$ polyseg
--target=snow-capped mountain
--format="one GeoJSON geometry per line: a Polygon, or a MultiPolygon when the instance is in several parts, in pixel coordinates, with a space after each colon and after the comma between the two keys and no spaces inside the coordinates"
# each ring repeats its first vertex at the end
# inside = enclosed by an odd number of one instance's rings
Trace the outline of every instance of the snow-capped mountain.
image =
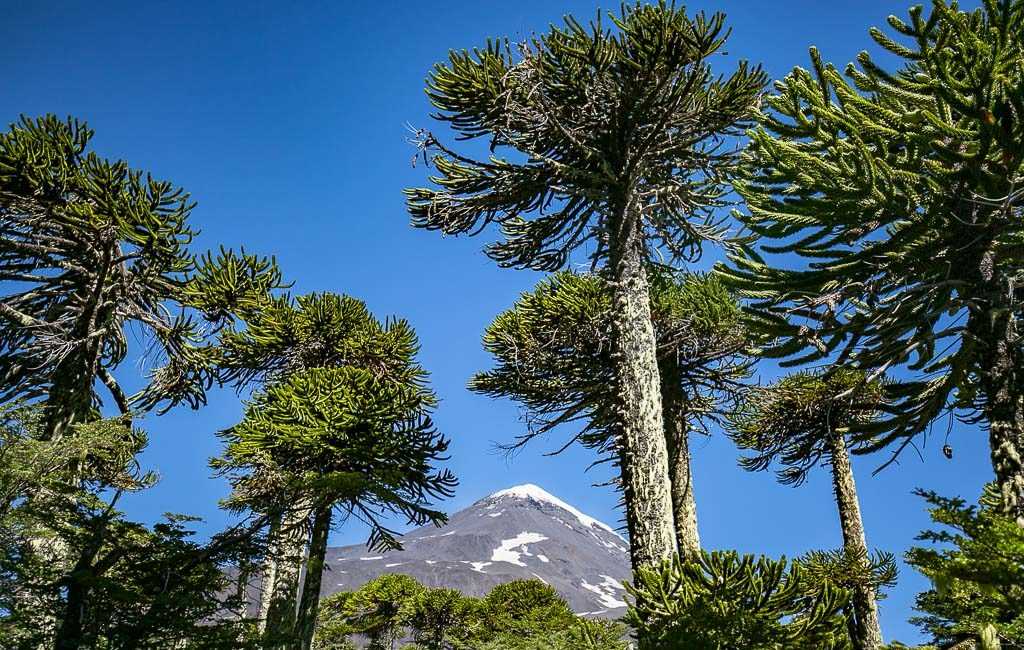
{"type": "Polygon", "coordinates": [[[467,595],[482,596],[497,584],[520,578],[538,578],[555,588],[577,613],[595,616],[618,617],[626,607],[623,581],[630,579],[630,569],[627,542],[609,526],[587,515],[535,485],[527,484],[496,492],[453,515],[444,528],[422,527],[402,537],[403,551],[369,554],[364,546],[330,547],[327,554],[328,569],[323,577],[323,595],[356,589],[369,580],[384,573],[403,573],[414,577],[426,586],[455,588],[467,595]]]}

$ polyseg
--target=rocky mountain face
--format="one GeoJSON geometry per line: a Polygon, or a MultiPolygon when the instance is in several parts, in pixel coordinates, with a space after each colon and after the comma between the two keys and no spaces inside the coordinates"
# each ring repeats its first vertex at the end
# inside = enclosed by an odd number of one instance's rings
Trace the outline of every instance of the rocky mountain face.
{"type": "Polygon", "coordinates": [[[469,596],[482,596],[495,586],[514,579],[537,578],[549,584],[563,596],[577,613],[591,616],[618,617],[626,610],[624,583],[631,576],[627,542],[609,526],[588,516],[537,486],[528,484],[499,491],[454,514],[444,528],[422,527],[402,537],[403,550],[371,555],[362,545],[328,548],[327,559],[329,567],[323,576],[323,595],[354,590],[373,578],[385,573],[402,573],[412,576],[426,586],[455,588],[469,596]]]}

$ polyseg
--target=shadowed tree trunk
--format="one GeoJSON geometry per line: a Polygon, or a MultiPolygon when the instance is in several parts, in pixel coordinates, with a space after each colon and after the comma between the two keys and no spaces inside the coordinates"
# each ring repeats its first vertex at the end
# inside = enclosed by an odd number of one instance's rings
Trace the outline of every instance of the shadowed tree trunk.
{"type": "MultiPolygon", "coordinates": [[[[833,482],[839,514],[845,550],[850,554],[860,557],[868,557],[868,552],[855,481],[845,439],[841,433],[830,438],[830,458],[833,482]]],[[[883,644],[878,612],[876,590],[868,584],[855,588],[853,601],[856,623],[856,633],[855,646],[858,650],[878,650],[883,644]]]]}
{"type": "Polygon", "coordinates": [[[300,650],[310,650],[315,631],[328,538],[332,516],[332,510],[329,506],[319,508],[314,519],[303,587],[296,628],[300,642],[298,646],[300,650]]]}
{"type": "Polygon", "coordinates": [[[280,536],[281,517],[277,516],[271,520],[268,536],[268,548],[262,572],[259,607],[258,612],[258,629],[261,636],[266,632],[267,620],[273,595],[273,590],[276,576],[280,550],[279,548],[280,536]]]}
{"type": "Polygon", "coordinates": [[[281,650],[292,647],[296,637],[295,632],[300,573],[309,535],[308,521],[310,512],[306,506],[296,505],[283,516],[278,537],[278,559],[272,584],[263,637],[263,650],[281,650]]]}
{"type": "Polygon", "coordinates": [[[626,509],[633,569],[654,566],[671,557],[677,550],[673,520],[668,455],[663,424],[659,370],[656,358],[656,341],[651,315],[649,289],[644,262],[644,246],[637,208],[627,208],[618,227],[621,231],[613,236],[610,251],[614,277],[613,318],[613,344],[615,368],[620,386],[619,405],[622,430],[622,484],[627,503],[633,506],[626,509]]]}
{"type": "Polygon", "coordinates": [[[1001,285],[995,266],[995,252],[989,252],[980,259],[978,275],[989,301],[989,313],[972,313],[967,327],[981,348],[980,379],[985,398],[983,410],[988,423],[991,461],[999,489],[1003,512],[1024,528],[1024,398],[1024,383],[1017,375],[1024,362],[1013,312],[1012,298],[1006,299],[1010,289],[1001,285]]]}

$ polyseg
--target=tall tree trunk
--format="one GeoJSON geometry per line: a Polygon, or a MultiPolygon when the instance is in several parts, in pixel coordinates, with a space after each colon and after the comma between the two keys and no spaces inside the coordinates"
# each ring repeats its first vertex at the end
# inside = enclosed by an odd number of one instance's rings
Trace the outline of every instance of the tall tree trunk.
{"type": "Polygon", "coordinates": [[[669,459],[669,472],[674,525],[680,555],[687,555],[699,552],[700,548],[696,506],[693,487],[688,440],[689,428],[689,412],[687,398],[679,383],[677,368],[673,360],[662,362],[661,387],[666,442],[669,459]]]}
{"type": "Polygon", "coordinates": [[[281,650],[292,647],[296,639],[296,616],[299,580],[303,557],[308,540],[308,530],[309,507],[297,504],[283,515],[278,537],[278,559],[271,591],[263,637],[263,650],[281,650]]]}
{"type": "Polygon", "coordinates": [[[619,387],[619,418],[622,428],[622,482],[627,504],[626,520],[630,536],[630,550],[633,569],[656,566],[673,555],[677,549],[673,520],[668,455],[663,424],[659,371],[656,356],[656,343],[650,308],[649,288],[644,262],[644,244],[637,207],[626,210],[611,239],[609,248],[614,282],[613,318],[613,354],[619,387]]]}
{"type": "Polygon", "coordinates": [[[279,514],[271,520],[268,535],[267,553],[264,562],[261,579],[260,598],[257,617],[258,621],[258,630],[261,636],[265,634],[277,571],[280,554],[280,529],[283,517],[279,514]]]}
{"type": "MultiPolygon", "coordinates": [[[[830,453],[833,481],[844,543],[844,550],[851,555],[868,558],[866,539],[854,477],[845,439],[841,433],[832,436],[830,443],[830,453]]],[[[876,590],[869,585],[863,585],[854,590],[853,601],[856,623],[857,636],[854,640],[855,650],[878,650],[883,642],[879,619],[876,590]]]]}
{"type": "Polygon", "coordinates": [[[1021,382],[1017,376],[1023,360],[1018,348],[1019,343],[1012,315],[1005,314],[988,319],[988,327],[982,325],[984,352],[982,356],[981,380],[985,395],[984,413],[988,421],[991,461],[996,478],[1004,514],[1015,519],[1018,524],[1024,528],[1024,403],[1021,392],[1021,382]]]}
{"type": "Polygon", "coordinates": [[[311,650],[317,619],[328,538],[332,516],[331,505],[319,507],[314,519],[299,612],[297,626],[300,642],[299,650],[311,650]]]}

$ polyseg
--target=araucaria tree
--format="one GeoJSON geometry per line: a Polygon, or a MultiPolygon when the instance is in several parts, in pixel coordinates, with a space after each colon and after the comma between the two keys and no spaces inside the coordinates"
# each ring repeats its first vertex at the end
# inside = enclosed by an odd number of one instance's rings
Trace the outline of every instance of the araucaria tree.
{"type": "MultiPolygon", "coordinates": [[[[87,149],[94,132],[78,121],[48,116],[34,120],[25,119],[0,136],[0,349],[0,400],[41,400],[45,407],[44,436],[58,440],[75,424],[95,418],[100,401],[99,382],[123,414],[147,406],[125,394],[112,374],[128,354],[128,329],[146,335],[157,359],[169,366],[180,365],[202,339],[203,331],[195,320],[185,315],[188,281],[196,263],[188,248],[195,233],[187,221],[193,206],[184,190],[130,168],[124,161],[106,161],[87,149]]],[[[201,364],[190,364],[195,373],[187,377],[165,372],[155,373],[149,393],[162,403],[185,401],[198,407],[209,379],[201,364]]],[[[261,264],[249,277],[270,287],[280,280],[273,262],[245,257],[243,261],[261,264]]],[[[222,286],[221,294],[227,297],[231,290],[222,286]]]]}
{"type": "Polygon", "coordinates": [[[123,360],[127,351],[125,329],[130,322],[163,331],[172,328],[160,308],[191,263],[186,248],[194,234],[186,222],[191,205],[186,194],[169,184],[146,178],[120,161],[109,162],[86,150],[93,133],[86,125],[49,116],[34,120],[24,119],[0,137],[0,275],[6,287],[0,304],[0,368],[4,400],[44,398],[46,405],[45,436],[56,439],[64,435],[72,424],[92,419],[97,401],[95,384],[102,379],[117,402],[127,401],[109,371],[123,360]]]}
{"type": "Polygon", "coordinates": [[[234,489],[227,505],[269,514],[271,521],[271,549],[280,555],[268,565],[264,578],[265,648],[309,648],[312,642],[328,537],[336,509],[365,521],[371,525],[370,546],[392,548],[399,544],[381,520],[382,513],[400,514],[412,524],[443,523],[445,515],[431,507],[432,500],[450,495],[457,481],[449,471],[435,468],[446,456],[448,441],[435,428],[430,416],[437,399],[426,383],[426,373],[416,360],[418,341],[407,321],[395,320],[382,324],[355,298],[330,294],[302,296],[293,304],[283,298],[272,308],[251,314],[245,330],[225,335],[223,364],[249,369],[261,368],[268,383],[252,398],[240,423],[221,433],[227,444],[224,455],[213,464],[230,477],[234,489]],[[299,573],[305,554],[305,578],[300,586],[299,573]]]}
{"type": "Polygon", "coordinates": [[[889,17],[895,38],[875,28],[870,34],[883,49],[904,62],[897,71],[886,70],[865,52],[842,74],[812,51],[813,72],[797,68],[776,85],[746,158],[746,173],[738,188],[750,209],[743,221],[760,238],[763,253],[791,253],[808,263],[798,267],[776,268],[753,247],[733,257],[734,268],[723,273],[754,301],[756,319],[779,343],[768,353],[803,361],[832,358],[875,374],[902,367],[911,379],[890,385],[886,413],[862,450],[871,451],[898,441],[900,450],[937,418],[948,413],[987,423],[992,460],[1005,512],[1024,525],[1024,353],[1018,329],[1022,303],[1024,174],[1024,1],[985,0],[978,10],[967,12],[942,0],[935,0],[927,16],[919,6],[910,11],[909,22],[889,17]]]}
{"type": "Polygon", "coordinates": [[[427,80],[427,92],[437,111],[435,118],[450,126],[459,140],[479,139],[489,145],[492,155],[480,159],[455,150],[427,131],[420,134],[424,157],[436,167],[435,187],[406,190],[413,225],[449,234],[476,233],[493,223],[501,227],[502,239],[488,247],[487,254],[503,266],[553,271],[565,265],[574,250],[587,254],[594,265],[605,267],[613,287],[612,350],[619,391],[616,407],[621,428],[622,478],[634,567],[653,565],[676,552],[657,361],[657,344],[651,319],[647,263],[657,253],[676,260],[698,257],[705,241],[723,236],[711,213],[723,200],[723,177],[734,160],[721,139],[745,124],[765,80],[763,73],[742,63],[728,78],[714,77],[709,60],[725,43],[724,15],[688,17],[683,9],[664,3],[624,6],[610,30],[599,20],[587,27],[572,19],[525,43],[492,42],[482,49],[452,52],[447,63],[436,65],[427,80]]]}
{"type": "MultiPolygon", "coordinates": [[[[611,347],[612,289],[602,276],[563,271],[541,281],[532,291],[521,296],[512,308],[498,316],[485,332],[484,345],[497,362],[493,369],[478,374],[469,382],[472,390],[495,397],[511,397],[523,405],[528,429],[512,447],[517,447],[560,426],[577,424],[578,428],[563,449],[576,442],[599,451],[603,461],[619,462],[622,435],[614,399],[618,391],[611,347]]],[[[689,553],[700,549],[688,440],[693,432],[705,432],[709,424],[734,403],[739,383],[747,374],[746,341],[740,326],[740,309],[719,281],[713,277],[679,274],[654,267],[650,268],[651,310],[656,340],[675,530],[680,552],[689,553]]]]}
{"type": "Polygon", "coordinates": [[[741,458],[740,464],[748,470],[764,470],[777,463],[782,466],[777,472],[780,482],[797,485],[803,483],[812,469],[822,463],[830,466],[843,537],[843,549],[848,565],[862,568],[852,585],[853,607],[851,638],[857,650],[877,650],[882,644],[876,593],[857,491],[847,446],[847,437],[856,438],[861,426],[877,416],[882,400],[882,387],[879,381],[865,382],[864,372],[847,369],[836,369],[824,374],[800,373],[789,376],[772,385],[750,389],[741,405],[730,419],[730,434],[741,449],[751,451],[751,455],[741,458]]]}

